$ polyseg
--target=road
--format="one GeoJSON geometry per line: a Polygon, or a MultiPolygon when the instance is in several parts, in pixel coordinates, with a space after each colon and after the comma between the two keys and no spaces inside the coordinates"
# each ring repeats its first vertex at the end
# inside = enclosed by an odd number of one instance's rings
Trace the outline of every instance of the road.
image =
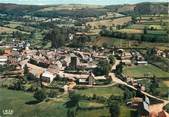
{"type": "MultiPolygon", "coordinates": [[[[150,112],[153,112],[158,114],[158,113],[162,111],[164,106],[169,103],[169,101],[167,100],[162,99],[158,97],[152,95],[146,92],[142,91],[141,92],[141,93],[149,97],[157,100],[162,101],[162,103],[151,105],[149,106],[150,112]]],[[[133,90],[137,91],[137,89],[133,86],[128,84],[117,77],[116,77],[114,73],[109,73],[109,74],[111,77],[113,82],[118,83],[116,84],[121,84],[133,89],[133,90]]],[[[115,70],[117,65],[121,62],[118,60],[117,59],[115,63],[112,67],[112,70],[115,70]]]]}

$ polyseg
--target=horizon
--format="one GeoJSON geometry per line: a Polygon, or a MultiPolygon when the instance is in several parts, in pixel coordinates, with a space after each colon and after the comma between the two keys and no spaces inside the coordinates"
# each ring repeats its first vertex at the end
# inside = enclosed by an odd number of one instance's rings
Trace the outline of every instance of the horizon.
{"type": "Polygon", "coordinates": [[[101,0],[91,0],[93,1],[89,0],[70,0],[72,1],[68,0],[0,0],[0,3],[6,3],[25,5],[53,5],[68,4],[79,4],[94,5],[111,5],[126,4],[135,4],[145,2],[169,2],[168,0],[103,0],[105,1],[101,0]]]}

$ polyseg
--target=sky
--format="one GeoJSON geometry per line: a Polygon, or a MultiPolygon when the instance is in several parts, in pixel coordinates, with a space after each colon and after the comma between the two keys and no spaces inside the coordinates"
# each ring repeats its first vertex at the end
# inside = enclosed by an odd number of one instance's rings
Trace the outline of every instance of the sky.
{"type": "Polygon", "coordinates": [[[142,2],[169,2],[169,0],[0,0],[0,3],[11,3],[22,4],[37,5],[47,5],[62,4],[89,4],[104,5],[122,4],[132,4],[142,2]]]}

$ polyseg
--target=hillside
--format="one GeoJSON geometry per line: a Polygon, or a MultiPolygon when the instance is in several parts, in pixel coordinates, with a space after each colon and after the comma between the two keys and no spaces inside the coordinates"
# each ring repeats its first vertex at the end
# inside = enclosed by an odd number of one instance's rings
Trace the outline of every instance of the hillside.
{"type": "Polygon", "coordinates": [[[133,5],[128,4],[120,5],[110,5],[106,6],[94,5],[88,5],[82,4],[84,5],[79,4],[75,4],[59,5],[39,5],[41,6],[35,5],[24,5],[10,4],[6,4],[0,3],[0,13],[2,13],[19,16],[20,15],[27,15],[32,14],[35,16],[44,16],[48,17],[53,16],[63,16],[82,17],[86,17],[97,16],[105,14],[108,11],[118,12],[126,14],[130,13],[145,14],[150,14],[159,13],[166,14],[168,11],[168,3],[141,3],[133,5]]]}
{"type": "Polygon", "coordinates": [[[130,13],[145,14],[152,14],[156,13],[161,14],[159,13],[166,14],[168,13],[168,5],[169,3],[166,2],[162,3],[156,2],[158,3],[154,2],[146,2],[144,3],[140,3],[133,5],[127,4],[121,5],[115,6],[117,5],[111,5],[104,7],[111,10],[115,12],[126,13],[130,13]]]}
{"type": "Polygon", "coordinates": [[[137,4],[134,10],[136,12],[140,14],[167,14],[168,12],[168,7],[169,3],[140,3],[142,4],[137,4]]]}

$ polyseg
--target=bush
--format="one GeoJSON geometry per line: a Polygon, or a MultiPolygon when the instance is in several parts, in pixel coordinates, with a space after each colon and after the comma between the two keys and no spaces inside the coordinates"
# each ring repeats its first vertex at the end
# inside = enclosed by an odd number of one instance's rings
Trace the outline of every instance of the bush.
{"type": "Polygon", "coordinates": [[[169,113],[169,104],[166,105],[166,107],[165,105],[163,109],[167,112],[169,113]]]}
{"type": "Polygon", "coordinates": [[[58,94],[58,92],[56,91],[50,90],[49,94],[48,92],[48,97],[53,98],[55,98],[58,94]]]}
{"type": "Polygon", "coordinates": [[[40,89],[42,90],[37,90],[34,94],[34,98],[38,100],[38,101],[42,101],[46,98],[46,94],[44,90],[40,89]]]}

